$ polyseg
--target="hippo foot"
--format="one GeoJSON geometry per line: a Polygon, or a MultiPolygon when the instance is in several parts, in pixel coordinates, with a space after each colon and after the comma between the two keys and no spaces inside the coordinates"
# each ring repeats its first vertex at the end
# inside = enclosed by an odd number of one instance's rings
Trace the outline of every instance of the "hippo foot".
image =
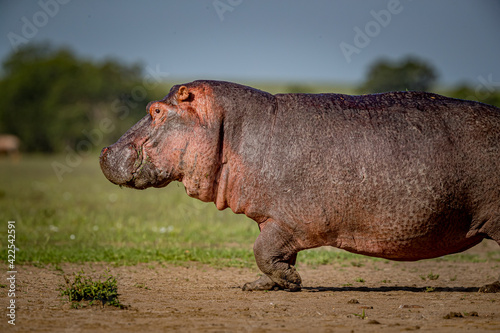
{"type": "Polygon", "coordinates": [[[499,281],[494,282],[494,283],[483,286],[479,289],[479,292],[484,293],[496,293],[500,292],[500,281],[499,281]]]}
{"type": "Polygon", "coordinates": [[[283,290],[293,292],[301,290],[301,286],[296,284],[289,283],[288,288],[285,288],[279,285],[266,275],[262,275],[260,278],[255,281],[246,283],[242,288],[243,291],[263,291],[274,290],[272,291],[283,290]]]}
{"type": "Polygon", "coordinates": [[[269,290],[278,290],[283,289],[278,284],[273,281],[266,275],[262,275],[260,278],[255,281],[246,283],[245,284],[242,288],[243,291],[250,291],[269,290]]]}

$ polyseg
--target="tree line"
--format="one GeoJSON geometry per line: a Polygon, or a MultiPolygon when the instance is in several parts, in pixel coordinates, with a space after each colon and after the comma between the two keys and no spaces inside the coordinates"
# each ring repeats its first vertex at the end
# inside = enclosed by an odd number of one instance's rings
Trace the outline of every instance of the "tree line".
{"type": "Polygon", "coordinates": [[[125,65],[114,59],[98,61],[77,57],[71,50],[64,48],[56,48],[46,44],[29,44],[12,53],[3,63],[0,84],[0,133],[9,133],[20,137],[23,151],[52,153],[62,151],[67,147],[75,148],[79,142],[89,141],[90,130],[101,127],[104,118],[113,124],[107,126],[108,131],[103,131],[101,141],[110,142],[115,139],[145,114],[145,107],[150,100],[160,98],[164,92],[159,83],[145,83],[143,69],[139,64],[125,65]]]}
{"type": "MultiPolygon", "coordinates": [[[[124,64],[114,58],[98,61],[79,57],[68,48],[56,48],[47,43],[38,44],[30,43],[9,55],[3,63],[0,79],[0,133],[14,134],[22,140],[22,151],[51,153],[60,152],[70,149],[98,149],[105,144],[113,142],[133,124],[145,114],[145,108],[148,102],[163,97],[167,92],[168,87],[154,69],[148,71],[138,64],[124,64]]],[[[407,90],[432,91],[438,78],[437,71],[428,63],[418,58],[410,57],[399,61],[379,60],[370,67],[365,82],[360,86],[359,93],[372,93],[388,91],[407,90]]],[[[474,85],[464,83],[444,93],[451,97],[476,100],[500,107],[500,94],[491,77],[479,77],[478,82],[474,85]]]]}

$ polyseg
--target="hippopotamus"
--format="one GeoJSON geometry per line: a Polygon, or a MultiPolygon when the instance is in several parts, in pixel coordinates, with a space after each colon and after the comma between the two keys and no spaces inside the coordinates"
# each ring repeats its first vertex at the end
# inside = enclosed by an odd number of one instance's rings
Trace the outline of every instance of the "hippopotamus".
{"type": "MultiPolygon", "coordinates": [[[[355,253],[400,261],[416,261],[464,251],[486,239],[492,239],[500,244],[500,109],[489,105],[423,92],[393,92],[356,96],[341,94],[272,94],[240,84],[219,81],[200,80],[172,87],[166,98],[148,104],[147,113],[114,144],[103,149],[100,156],[100,165],[105,176],[114,184],[139,189],[167,186],[172,181],[182,182],[188,195],[206,202],[214,202],[219,211],[229,207],[235,214],[244,214],[256,222],[261,232],[253,245],[257,266],[264,274],[257,280],[243,285],[243,290],[300,290],[302,282],[295,266],[298,251],[324,246],[332,246],[355,253]]],[[[481,291],[499,291],[500,281],[483,287],[481,291]]]]}

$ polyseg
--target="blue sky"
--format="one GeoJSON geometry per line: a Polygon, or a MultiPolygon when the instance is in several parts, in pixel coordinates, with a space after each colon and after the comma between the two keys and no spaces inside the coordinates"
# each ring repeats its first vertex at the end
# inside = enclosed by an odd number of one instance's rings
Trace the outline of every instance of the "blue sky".
{"type": "Polygon", "coordinates": [[[113,57],[126,62],[137,62],[165,73],[172,79],[217,79],[237,81],[350,82],[357,83],[362,81],[370,64],[382,57],[397,59],[410,55],[421,57],[437,67],[441,83],[449,85],[465,81],[476,84],[482,79],[500,83],[500,1],[434,0],[329,1],[211,0],[190,1],[128,0],[121,1],[71,0],[9,1],[0,0],[0,60],[22,42],[28,43],[49,40],[54,44],[69,46],[81,55],[98,59],[113,57]]]}

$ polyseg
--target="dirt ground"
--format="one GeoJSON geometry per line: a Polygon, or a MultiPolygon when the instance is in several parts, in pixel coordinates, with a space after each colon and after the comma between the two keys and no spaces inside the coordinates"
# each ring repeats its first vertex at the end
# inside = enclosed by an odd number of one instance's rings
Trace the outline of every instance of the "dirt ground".
{"type": "MultiPolygon", "coordinates": [[[[258,277],[258,269],[238,268],[219,269],[195,263],[180,266],[153,264],[116,267],[105,264],[61,264],[62,271],[52,266],[41,268],[26,265],[17,267],[16,296],[16,326],[7,324],[8,286],[0,288],[2,316],[0,327],[1,332],[114,332],[171,332],[392,332],[411,331],[456,332],[469,331],[500,332],[500,294],[483,294],[477,292],[479,286],[495,281],[500,273],[500,261],[472,263],[441,261],[402,262],[368,261],[361,263],[347,262],[315,267],[299,265],[299,271],[303,279],[303,291],[294,293],[284,291],[264,292],[244,292],[239,289],[242,284],[258,277]],[[64,275],[84,269],[85,273],[97,277],[109,267],[112,275],[117,276],[120,301],[129,307],[123,310],[107,306],[103,308],[97,306],[74,309],[59,296],[58,287],[64,283],[64,275]],[[451,312],[460,313],[463,317],[443,318],[451,312]]],[[[470,250],[470,253],[484,253],[500,250],[494,242],[486,242],[470,250]]]]}

